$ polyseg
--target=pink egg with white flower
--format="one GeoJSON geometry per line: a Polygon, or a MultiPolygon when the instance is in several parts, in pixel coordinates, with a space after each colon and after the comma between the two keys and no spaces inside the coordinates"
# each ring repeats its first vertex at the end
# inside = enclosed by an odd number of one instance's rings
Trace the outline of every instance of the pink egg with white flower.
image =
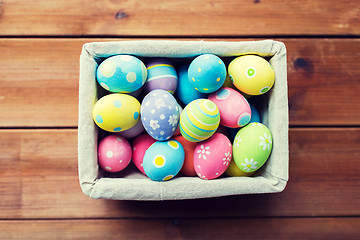
{"type": "Polygon", "coordinates": [[[145,153],[150,146],[157,141],[149,135],[147,134],[143,134],[137,137],[136,137],[132,143],[132,150],[133,150],[132,154],[132,158],[133,162],[138,169],[144,174],[145,174],[145,172],[143,166],[143,160],[145,153]]]}
{"type": "Polygon", "coordinates": [[[231,88],[227,87],[224,87],[209,95],[208,99],[214,102],[218,108],[220,113],[220,124],[227,127],[234,128],[242,127],[249,123],[251,116],[251,109],[249,104],[245,97],[239,92],[231,88]]]}
{"type": "Polygon", "coordinates": [[[101,140],[98,147],[98,163],[101,168],[106,171],[111,172],[118,172],[126,168],[130,162],[132,157],[132,150],[130,145],[128,141],[123,137],[116,135],[109,135],[101,140]]]}
{"type": "Polygon", "coordinates": [[[232,146],[230,141],[224,134],[220,133],[216,133],[208,139],[202,142],[200,141],[195,149],[194,156],[194,166],[196,174],[202,179],[208,179],[206,180],[214,179],[222,175],[226,170],[229,165],[232,157],[232,146]]]}

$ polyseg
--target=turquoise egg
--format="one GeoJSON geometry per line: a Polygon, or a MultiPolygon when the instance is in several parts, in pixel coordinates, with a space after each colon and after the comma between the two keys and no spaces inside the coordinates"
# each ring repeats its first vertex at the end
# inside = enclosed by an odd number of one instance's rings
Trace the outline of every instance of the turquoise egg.
{"type": "Polygon", "coordinates": [[[128,93],[133,92],[141,88],[144,84],[146,80],[147,76],[147,71],[145,66],[142,61],[135,57],[130,55],[116,55],[106,59],[98,66],[96,74],[97,80],[100,85],[105,89],[111,92],[122,93],[128,93]]]}
{"type": "Polygon", "coordinates": [[[226,76],[226,67],[222,60],[218,56],[211,54],[204,54],[195,58],[191,63],[188,70],[188,78],[191,84],[194,88],[196,90],[203,93],[210,93],[216,91],[224,84],[226,76]]]}
{"type": "Polygon", "coordinates": [[[176,96],[182,104],[186,105],[193,101],[194,100],[201,98],[207,98],[207,94],[197,91],[191,84],[188,78],[188,70],[189,64],[185,64],[180,66],[177,70],[178,74],[178,85],[176,93],[176,96]]]}
{"type": "Polygon", "coordinates": [[[182,167],[184,162],[185,154],[183,146],[177,141],[170,139],[172,140],[161,142],[159,141],[152,144],[146,151],[143,160],[143,166],[145,174],[151,179],[155,181],[166,181],[171,179],[178,174],[182,167]]]}

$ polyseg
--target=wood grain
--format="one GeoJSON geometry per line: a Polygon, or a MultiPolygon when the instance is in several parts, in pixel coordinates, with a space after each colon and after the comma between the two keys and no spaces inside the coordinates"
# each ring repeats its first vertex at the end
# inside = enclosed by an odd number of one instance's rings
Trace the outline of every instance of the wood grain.
{"type": "MultiPolygon", "coordinates": [[[[97,41],[124,40],[122,39],[0,39],[0,51],[3,55],[0,59],[0,127],[77,127],[78,105],[78,91],[79,57],[82,45],[86,42],[97,41]]],[[[290,126],[340,126],[345,125],[356,126],[360,125],[360,94],[360,83],[360,69],[358,68],[360,39],[277,39],[286,43],[288,58],[288,74],[290,121],[290,126]]],[[[244,39],[227,39],[229,41],[242,40],[244,39]]]]}
{"type": "Polygon", "coordinates": [[[222,239],[276,239],[280,240],[297,239],[301,240],[306,239],[358,239],[360,236],[360,231],[358,227],[360,223],[360,218],[294,218],[286,219],[278,218],[266,219],[262,218],[238,219],[167,219],[148,220],[136,219],[113,219],[83,220],[56,220],[0,221],[0,237],[3,239],[12,239],[16,240],[25,239],[35,239],[39,240],[58,239],[71,239],[76,240],[89,239],[114,239],[118,240],[125,239],[222,239]]]}
{"type": "Polygon", "coordinates": [[[312,216],[360,216],[360,199],[358,195],[360,188],[360,165],[358,161],[360,154],[358,144],[360,140],[360,128],[303,128],[290,130],[290,179],[288,185],[283,193],[274,194],[251,195],[180,201],[146,202],[127,201],[93,200],[83,194],[79,185],[77,169],[77,130],[0,130],[0,142],[5,143],[0,145],[0,194],[3,198],[0,202],[0,219],[56,218],[198,218],[235,217],[281,217],[312,216]]]}
{"type": "Polygon", "coordinates": [[[358,35],[360,31],[360,13],[358,0],[342,2],[334,0],[328,1],[317,0],[307,1],[294,0],[290,2],[281,0],[272,1],[256,0],[227,1],[219,0],[214,1],[196,0],[189,2],[184,0],[154,1],[146,1],[134,0],[120,1],[116,0],[97,2],[81,0],[66,1],[44,0],[28,2],[17,0],[3,0],[0,5],[0,35],[21,36],[31,35],[60,36],[88,36],[93,35],[112,36],[224,36],[305,35],[358,35]]]}

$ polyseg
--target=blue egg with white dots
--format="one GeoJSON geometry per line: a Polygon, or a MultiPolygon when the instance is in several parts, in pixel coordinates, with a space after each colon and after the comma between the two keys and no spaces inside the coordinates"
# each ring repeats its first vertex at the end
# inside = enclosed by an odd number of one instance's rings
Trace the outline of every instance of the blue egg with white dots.
{"type": "Polygon", "coordinates": [[[189,64],[185,64],[180,66],[177,70],[178,74],[178,84],[176,93],[175,93],[180,102],[186,106],[188,104],[194,100],[201,98],[207,98],[207,94],[197,91],[191,84],[188,77],[188,70],[189,64]]]}
{"type": "Polygon", "coordinates": [[[173,135],[178,127],[180,116],[180,109],[179,105],[176,100],[172,94],[165,90],[160,89],[156,89],[147,94],[144,98],[141,105],[140,112],[141,120],[146,131],[150,136],[159,141],[164,141],[170,139],[173,135]]]}
{"type": "Polygon", "coordinates": [[[149,147],[145,153],[143,160],[143,166],[145,174],[151,179],[155,181],[166,181],[171,179],[178,174],[182,167],[185,159],[185,154],[184,149],[180,142],[172,139],[162,142],[158,141],[154,143],[149,147]]]}
{"type": "Polygon", "coordinates": [[[96,77],[99,84],[101,86],[105,89],[111,92],[120,93],[128,93],[133,92],[141,88],[144,84],[146,80],[147,76],[147,71],[145,66],[142,61],[135,57],[130,55],[116,55],[108,58],[103,61],[97,68],[96,77]]]}
{"type": "Polygon", "coordinates": [[[194,89],[202,93],[211,93],[216,91],[224,84],[226,76],[226,67],[223,61],[217,56],[213,54],[204,54],[195,58],[191,63],[188,69],[188,78],[190,82],[194,89]]]}

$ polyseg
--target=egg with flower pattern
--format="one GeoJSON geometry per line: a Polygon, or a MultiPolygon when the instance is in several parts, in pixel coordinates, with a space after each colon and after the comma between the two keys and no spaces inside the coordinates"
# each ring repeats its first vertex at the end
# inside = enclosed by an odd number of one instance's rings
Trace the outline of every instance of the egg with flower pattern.
{"type": "Polygon", "coordinates": [[[142,102],[140,111],[141,113],[141,120],[145,129],[147,133],[155,139],[159,141],[163,141],[167,140],[172,137],[176,130],[178,126],[180,114],[180,109],[178,104],[176,100],[170,92],[161,89],[157,89],[152,91],[146,95],[142,102]]]}
{"type": "Polygon", "coordinates": [[[202,179],[211,180],[209,179],[214,179],[222,175],[226,170],[230,163],[232,156],[232,146],[230,140],[223,134],[219,133],[215,133],[212,137],[204,141],[199,143],[195,149],[194,156],[194,166],[196,174],[202,179]]]}
{"type": "Polygon", "coordinates": [[[235,163],[240,170],[247,173],[256,171],[265,164],[271,153],[273,143],[271,131],[264,125],[260,123],[255,122],[251,123],[239,130],[235,137],[233,145],[233,156],[235,163]]]}
{"type": "Polygon", "coordinates": [[[93,118],[95,123],[102,129],[109,132],[118,132],[126,130],[131,128],[136,125],[140,118],[140,104],[137,99],[129,95],[125,94],[112,93],[114,94],[106,95],[98,100],[95,104],[93,108],[93,118]]]}
{"type": "Polygon", "coordinates": [[[144,84],[147,78],[147,71],[145,66],[142,61],[135,57],[130,55],[116,55],[108,58],[103,61],[99,66],[96,73],[96,78],[99,84],[105,89],[111,92],[128,93],[133,92],[141,88],[144,84]]]}
{"type": "Polygon", "coordinates": [[[143,161],[143,167],[146,175],[151,179],[155,181],[166,181],[171,179],[178,174],[181,169],[184,162],[184,157],[185,155],[183,147],[178,141],[172,139],[167,141],[158,141],[154,143],[149,147],[145,153],[143,161]]]}

